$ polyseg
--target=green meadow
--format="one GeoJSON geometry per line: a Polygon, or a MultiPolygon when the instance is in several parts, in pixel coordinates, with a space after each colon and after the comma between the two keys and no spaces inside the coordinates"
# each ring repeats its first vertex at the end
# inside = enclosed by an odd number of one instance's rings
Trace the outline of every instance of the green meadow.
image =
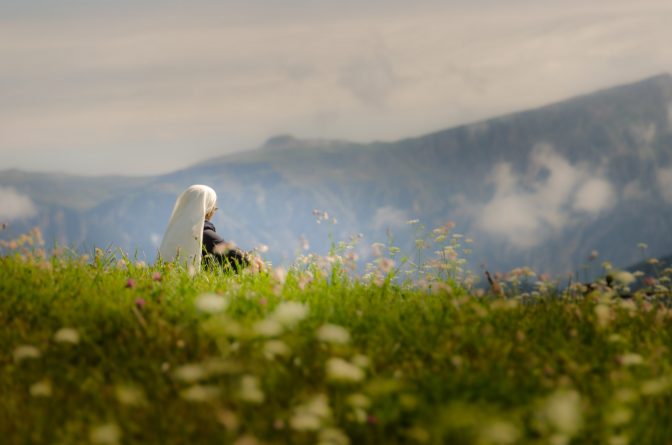
{"type": "Polygon", "coordinates": [[[303,255],[287,270],[270,266],[262,273],[229,274],[219,270],[194,272],[168,264],[148,265],[115,252],[100,250],[88,257],[61,250],[47,256],[36,233],[3,244],[0,260],[0,435],[2,444],[319,444],[323,445],[372,444],[663,444],[672,442],[672,312],[667,306],[669,269],[654,278],[614,271],[617,284],[610,287],[598,280],[592,288],[578,283],[562,287],[523,268],[499,278],[499,289],[479,289],[461,268],[468,242],[444,229],[418,241],[418,251],[405,259],[394,247],[375,245],[377,257],[360,276],[354,272],[354,243],[337,244],[329,256],[303,255]],[[646,279],[637,291],[626,288],[646,279]]]}

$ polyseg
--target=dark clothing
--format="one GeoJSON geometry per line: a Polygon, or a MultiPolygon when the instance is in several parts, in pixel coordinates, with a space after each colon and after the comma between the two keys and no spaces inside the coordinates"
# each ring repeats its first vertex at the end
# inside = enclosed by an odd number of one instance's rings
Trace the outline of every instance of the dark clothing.
{"type": "Polygon", "coordinates": [[[203,262],[206,267],[211,267],[218,264],[226,270],[238,271],[247,266],[249,262],[247,255],[244,251],[232,246],[230,247],[226,246],[227,242],[222,237],[217,234],[214,226],[209,220],[204,221],[203,238],[203,262]]]}

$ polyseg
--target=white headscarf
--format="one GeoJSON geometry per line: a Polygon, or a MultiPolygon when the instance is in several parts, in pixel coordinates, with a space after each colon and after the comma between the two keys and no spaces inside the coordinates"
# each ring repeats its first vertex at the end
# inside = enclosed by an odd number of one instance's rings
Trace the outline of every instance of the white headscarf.
{"type": "Polygon", "coordinates": [[[171,262],[178,258],[180,262],[188,267],[194,267],[197,271],[200,267],[202,252],[202,239],[205,216],[215,208],[217,196],[213,189],[204,185],[193,185],[188,188],[178,197],[161,244],[159,251],[160,258],[166,262],[171,262]]]}

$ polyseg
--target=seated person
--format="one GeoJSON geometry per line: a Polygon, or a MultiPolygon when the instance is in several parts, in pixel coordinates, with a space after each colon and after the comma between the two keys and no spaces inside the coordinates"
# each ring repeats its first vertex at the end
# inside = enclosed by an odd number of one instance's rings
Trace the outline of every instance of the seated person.
{"type": "Polygon", "coordinates": [[[202,265],[210,268],[219,265],[226,270],[239,271],[246,267],[251,266],[258,272],[263,268],[263,262],[258,258],[237,248],[223,239],[217,234],[214,226],[210,220],[217,209],[216,204],[217,197],[215,192],[212,188],[202,185],[192,185],[178,197],[161,244],[159,251],[159,256],[162,261],[169,262],[177,261],[191,270],[198,271],[202,265]]]}

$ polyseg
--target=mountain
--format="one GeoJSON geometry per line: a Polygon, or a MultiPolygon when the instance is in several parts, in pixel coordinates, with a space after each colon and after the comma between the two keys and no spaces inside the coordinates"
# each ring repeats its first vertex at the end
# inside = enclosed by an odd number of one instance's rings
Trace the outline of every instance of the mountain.
{"type": "Polygon", "coordinates": [[[80,178],[71,176],[30,174],[16,171],[0,171],[0,202],[9,192],[33,201],[36,211],[22,216],[10,215],[10,235],[39,224],[48,239],[84,248],[114,245],[152,259],[178,193],[192,183],[210,184],[218,193],[220,211],[214,221],[221,234],[246,248],[262,243],[270,246],[269,256],[275,262],[293,260],[303,234],[318,253],[327,251],[330,231],[336,241],[363,232],[363,247],[393,235],[395,244],[412,253],[416,229],[405,222],[418,217],[429,229],[454,220],[457,232],[474,239],[471,265],[486,264],[490,270],[506,270],[527,264],[540,272],[562,274],[578,270],[594,249],[617,266],[626,266],[641,259],[638,243],[649,244],[648,256],[664,256],[672,250],[672,151],[672,76],[662,75],[627,85],[619,86],[536,109],[403,140],[360,144],[342,141],[304,140],[285,135],[274,137],[258,149],[215,158],[166,175],[141,178],[80,178]],[[326,210],[338,219],[338,225],[315,224],[312,209],[326,210]]]}

